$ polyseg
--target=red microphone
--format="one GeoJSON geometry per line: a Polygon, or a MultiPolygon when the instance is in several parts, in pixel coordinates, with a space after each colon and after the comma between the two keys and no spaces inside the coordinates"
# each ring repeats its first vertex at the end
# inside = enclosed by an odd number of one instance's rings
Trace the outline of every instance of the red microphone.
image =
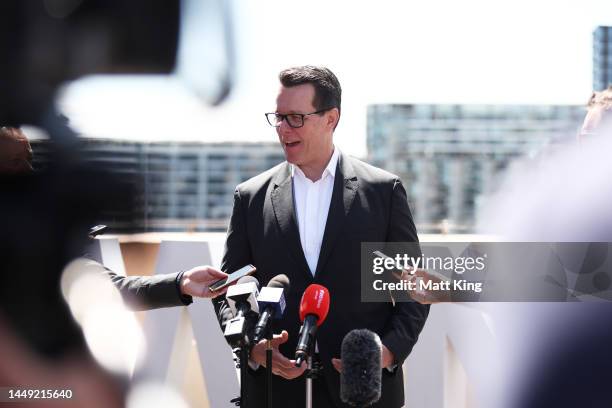
{"type": "Polygon", "coordinates": [[[300,330],[298,343],[295,352],[296,366],[299,367],[309,354],[317,328],[324,322],[329,310],[330,298],[328,289],[321,285],[315,284],[310,284],[303,294],[301,300],[299,313],[300,319],[303,323],[300,330]]]}

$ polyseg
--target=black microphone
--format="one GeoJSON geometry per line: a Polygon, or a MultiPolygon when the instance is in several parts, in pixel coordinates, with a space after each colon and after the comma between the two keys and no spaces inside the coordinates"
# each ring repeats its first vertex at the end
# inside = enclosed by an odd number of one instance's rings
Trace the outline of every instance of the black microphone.
{"type": "Polygon", "coordinates": [[[254,330],[254,335],[252,340],[253,344],[257,344],[265,335],[271,321],[270,318],[279,319],[283,314],[286,306],[285,295],[289,290],[290,286],[290,280],[286,275],[280,274],[271,279],[266,287],[262,288],[257,299],[260,311],[262,311],[254,330]]]}
{"type": "Polygon", "coordinates": [[[257,302],[259,283],[256,278],[250,276],[246,276],[239,279],[236,285],[230,287],[226,293],[226,299],[234,317],[228,321],[225,327],[224,336],[232,347],[241,347],[250,344],[249,333],[252,326],[259,314],[259,310],[257,302]]]}
{"type": "Polygon", "coordinates": [[[382,359],[382,344],[378,335],[368,329],[354,329],[344,337],[341,347],[342,372],[340,378],[340,396],[342,401],[352,406],[365,407],[372,405],[380,399],[381,393],[382,359]]]}

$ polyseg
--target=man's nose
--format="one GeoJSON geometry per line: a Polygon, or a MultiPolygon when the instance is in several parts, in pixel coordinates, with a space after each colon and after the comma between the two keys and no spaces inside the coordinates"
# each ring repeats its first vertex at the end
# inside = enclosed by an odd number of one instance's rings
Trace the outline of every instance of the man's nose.
{"type": "Polygon", "coordinates": [[[285,118],[283,118],[278,128],[279,133],[285,134],[291,132],[293,128],[288,124],[288,120],[285,116],[285,118]]]}

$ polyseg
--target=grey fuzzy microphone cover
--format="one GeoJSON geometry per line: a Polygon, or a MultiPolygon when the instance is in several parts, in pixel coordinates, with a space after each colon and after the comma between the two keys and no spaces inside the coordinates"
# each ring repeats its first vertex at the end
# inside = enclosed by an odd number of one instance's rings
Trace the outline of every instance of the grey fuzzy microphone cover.
{"type": "Polygon", "coordinates": [[[382,370],[381,366],[382,354],[382,344],[378,335],[368,329],[354,329],[344,337],[341,347],[342,371],[340,381],[340,396],[342,401],[350,405],[360,407],[366,407],[378,401],[381,395],[381,380],[382,370]]]}

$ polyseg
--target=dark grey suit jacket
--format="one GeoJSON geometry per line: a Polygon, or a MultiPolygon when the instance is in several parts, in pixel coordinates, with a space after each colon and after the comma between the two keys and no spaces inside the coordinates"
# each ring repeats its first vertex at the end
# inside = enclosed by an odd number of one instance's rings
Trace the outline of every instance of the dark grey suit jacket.
{"type": "MultiPolygon", "coordinates": [[[[262,286],[279,273],[285,274],[291,279],[291,287],[284,316],[277,322],[275,332],[285,329],[289,334],[289,340],[279,348],[286,357],[293,358],[300,325],[298,313],[301,296],[308,285],[317,283],[329,288],[331,302],[328,317],[320,327],[316,337],[323,366],[323,377],[331,394],[335,406],[344,406],[339,399],[339,375],[332,366],[331,359],[340,356],[341,343],[345,335],[354,328],[366,328],[379,334],[382,341],[395,355],[398,369],[393,372],[383,369],[382,396],[376,407],[401,407],[404,401],[402,364],[412,349],[428,315],[429,307],[415,303],[372,303],[360,302],[360,242],[418,242],[418,237],[409,209],[405,190],[396,176],[341,153],[336,171],[331,202],[316,272],[313,278],[303,254],[295,215],[290,165],[285,162],[239,185],[235,191],[233,212],[228,231],[226,246],[221,268],[228,273],[250,263],[257,267],[256,276],[262,286]]],[[[274,375],[273,390],[273,406],[297,407],[304,406],[304,376],[290,382],[274,375]]],[[[262,407],[265,388],[264,368],[249,372],[247,384],[248,407],[262,407]]],[[[222,297],[213,301],[221,321],[227,313],[227,304],[222,297]]]]}
{"type": "Polygon", "coordinates": [[[179,306],[186,306],[192,303],[192,296],[180,294],[179,281],[183,272],[149,276],[125,276],[119,275],[107,268],[105,268],[107,274],[115,286],[119,291],[125,303],[133,310],[140,311],[166,307],[179,306]]]}

